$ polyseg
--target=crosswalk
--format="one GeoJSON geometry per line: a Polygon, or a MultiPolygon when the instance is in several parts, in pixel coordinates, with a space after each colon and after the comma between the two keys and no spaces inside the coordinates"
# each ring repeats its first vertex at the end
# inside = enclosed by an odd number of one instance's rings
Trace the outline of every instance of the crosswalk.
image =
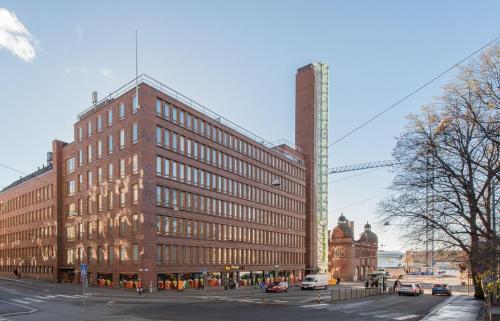
{"type": "MultiPolygon", "coordinates": [[[[72,295],[54,294],[56,295],[42,295],[44,296],[37,295],[30,297],[23,297],[10,299],[11,302],[19,304],[28,305],[35,303],[44,303],[50,300],[65,299],[70,299],[75,300],[82,299],[83,295],[78,294],[72,295]]],[[[86,297],[88,297],[92,295],[92,293],[88,293],[87,292],[86,297]]],[[[0,321],[2,321],[1,318],[0,321]]]]}

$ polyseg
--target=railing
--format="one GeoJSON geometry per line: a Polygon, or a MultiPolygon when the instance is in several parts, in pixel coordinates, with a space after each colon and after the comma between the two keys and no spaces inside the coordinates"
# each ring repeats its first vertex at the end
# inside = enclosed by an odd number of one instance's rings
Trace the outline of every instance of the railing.
{"type": "MultiPolygon", "coordinates": [[[[184,104],[196,110],[201,113],[247,137],[281,155],[303,166],[303,160],[279,148],[274,144],[264,139],[250,131],[240,126],[211,110],[205,107],[199,103],[187,97],[168,86],[153,78],[145,74],[141,74],[118,89],[104,97],[95,104],[78,115],[78,121],[85,117],[88,113],[96,111],[102,104],[106,104],[136,86],[137,84],[144,83],[158,90],[184,104]]],[[[286,143],[292,148],[296,150],[300,153],[303,151],[295,145],[286,143]]]]}
{"type": "Polygon", "coordinates": [[[379,287],[373,288],[339,288],[331,287],[331,302],[347,300],[360,298],[384,294],[389,294],[394,293],[391,287],[387,291],[383,291],[383,289],[379,287]]]}

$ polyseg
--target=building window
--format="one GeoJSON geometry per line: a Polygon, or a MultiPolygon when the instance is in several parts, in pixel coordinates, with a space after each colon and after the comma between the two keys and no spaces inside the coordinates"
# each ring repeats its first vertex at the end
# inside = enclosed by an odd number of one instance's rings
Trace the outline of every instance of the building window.
{"type": "Polygon", "coordinates": [[[93,226],[93,222],[89,221],[87,223],[87,239],[92,239],[93,237],[94,231],[93,226]]]}
{"type": "Polygon", "coordinates": [[[138,156],[137,154],[133,154],[132,157],[132,163],[131,161],[132,169],[132,174],[137,174],[138,172],[138,156]]]}
{"type": "Polygon", "coordinates": [[[75,204],[76,203],[70,203],[65,206],[67,206],[66,210],[67,214],[68,217],[72,217],[77,215],[75,204]]]}
{"type": "Polygon", "coordinates": [[[75,161],[74,157],[73,157],[66,159],[66,173],[72,173],[74,171],[75,167],[75,161]]]}
{"type": "Polygon", "coordinates": [[[137,111],[139,107],[138,96],[136,95],[134,95],[132,99],[132,114],[135,114],[137,111]]]}
{"type": "Polygon", "coordinates": [[[124,149],[125,145],[125,131],[124,129],[120,129],[119,143],[120,149],[124,149]]]}
{"type": "Polygon", "coordinates": [[[109,210],[113,209],[114,205],[114,200],[113,191],[111,190],[109,191],[108,192],[107,200],[108,202],[108,210],[109,210]]]}
{"type": "Polygon", "coordinates": [[[97,145],[97,157],[98,159],[102,157],[102,155],[103,145],[102,140],[98,140],[97,145]]]}
{"type": "Polygon", "coordinates": [[[102,130],[102,115],[98,115],[97,118],[96,127],[97,125],[97,130],[98,132],[102,130]]]}
{"type": "Polygon", "coordinates": [[[97,249],[97,263],[99,264],[103,264],[104,262],[104,250],[102,246],[98,246],[97,249]]]}
{"type": "Polygon", "coordinates": [[[133,184],[132,187],[132,204],[137,204],[138,202],[139,192],[139,188],[138,184],[133,184]]]}
{"type": "Polygon", "coordinates": [[[91,137],[92,135],[92,123],[90,120],[87,124],[87,137],[91,137]]]}
{"type": "Polygon", "coordinates": [[[69,241],[74,241],[76,236],[75,233],[75,227],[73,226],[66,226],[66,240],[69,241]]]}
{"type": "Polygon", "coordinates": [[[136,262],[139,260],[139,251],[138,244],[133,244],[133,261],[136,262]]]}
{"type": "Polygon", "coordinates": [[[97,210],[98,212],[102,212],[103,210],[103,197],[101,193],[97,194],[97,210]]]}
{"type": "Polygon", "coordinates": [[[108,127],[112,126],[113,120],[113,110],[111,109],[109,109],[107,113],[108,114],[107,117],[107,123],[108,127]]]}
{"type": "Polygon", "coordinates": [[[92,247],[87,247],[87,263],[91,263],[93,259],[93,251],[92,247]]]}
{"type": "Polygon", "coordinates": [[[72,249],[66,249],[66,264],[74,264],[74,250],[72,249]]]}
{"type": "Polygon", "coordinates": [[[125,216],[121,216],[120,218],[119,225],[119,232],[120,236],[123,236],[126,232],[126,218],[125,216]]]}
{"type": "Polygon", "coordinates": [[[98,167],[97,170],[97,184],[101,184],[104,181],[103,176],[103,171],[102,167],[98,167]]]}
{"type": "Polygon", "coordinates": [[[136,144],[138,140],[138,127],[137,123],[133,123],[132,126],[132,144],[136,144]]]}
{"type": "Polygon", "coordinates": [[[119,119],[121,120],[125,118],[125,105],[124,103],[120,103],[119,106],[119,119]]]}
{"type": "Polygon", "coordinates": [[[120,178],[126,177],[125,176],[125,159],[120,159],[119,164],[119,172],[120,178]]]}
{"type": "Polygon", "coordinates": [[[108,218],[107,221],[107,235],[108,237],[112,237],[113,235],[113,220],[112,218],[108,218]]]}
{"type": "Polygon", "coordinates": [[[110,183],[113,179],[113,163],[109,163],[108,166],[108,181],[110,181],[110,183]]]}
{"type": "Polygon", "coordinates": [[[77,258],[79,263],[82,262],[83,262],[84,250],[84,248],[83,247],[79,247],[77,250],[78,250],[77,255],[78,257],[77,258]]]}
{"type": "Polygon", "coordinates": [[[90,196],[88,196],[87,199],[87,214],[92,214],[92,200],[90,196]]]}
{"type": "Polygon", "coordinates": [[[156,108],[155,110],[157,115],[161,115],[162,109],[162,104],[161,100],[157,99],[156,102],[156,108]]]}
{"type": "Polygon", "coordinates": [[[157,244],[156,247],[156,261],[158,262],[162,262],[162,246],[161,244],[157,244]]]}
{"type": "Polygon", "coordinates": [[[82,166],[83,164],[83,152],[84,151],[80,150],[78,152],[78,160],[79,166],[82,166]]]}
{"type": "Polygon", "coordinates": [[[162,174],[162,158],[158,156],[156,158],[156,174],[157,176],[161,176],[162,174]]]}
{"type": "Polygon", "coordinates": [[[87,187],[90,188],[93,184],[93,178],[92,171],[87,171],[87,187]]]}
{"type": "Polygon", "coordinates": [[[161,234],[162,220],[162,216],[158,215],[156,215],[157,219],[156,226],[156,230],[157,234],[161,234]]]}
{"type": "Polygon", "coordinates": [[[162,190],[161,186],[156,186],[156,202],[157,206],[161,206],[162,204],[162,196],[161,192],[162,190]]]}
{"type": "Polygon", "coordinates": [[[112,245],[108,245],[107,250],[108,258],[108,262],[109,264],[113,264],[114,262],[114,249],[112,245]]]}
{"type": "Polygon", "coordinates": [[[125,205],[125,188],[123,187],[122,186],[119,190],[119,201],[120,207],[124,207],[125,205]]]}
{"type": "Polygon", "coordinates": [[[124,262],[126,259],[126,249],[125,245],[120,245],[119,260],[120,262],[124,262]]]}
{"type": "Polygon", "coordinates": [[[83,228],[83,223],[78,223],[78,240],[83,240],[84,229],[83,228]]]}
{"type": "Polygon", "coordinates": [[[67,181],[66,188],[66,192],[67,196],[71,196],[75,194],[76,190],[75,185],[75,181],[73,180],[69,180],[71,181],[67,181]]]}
{"type": "Polygon", "coordinates": [[[108,141],[108,154],[112,154],[113,150],[113,137],[112,135],[108,135],[107,139],[108,141]]]}
{"type": "Polygon", "coordinates": [[[139,231],[139,216],[138,214],[134,214],[133,216],[132,214],[132,232],[133,234],[137,234],[139,231]]]}
{"type": "Polygon", "coordinates": [[[92,146],[90,143],[87,147],[87,161],[88,163],[92,162],[92,146]]]}
{"type": "Polygon", "coordinates": [[[82,141],[83,139],[83,130],[82,126],[79,126],[78,129],[78,141],[82,141]]]}

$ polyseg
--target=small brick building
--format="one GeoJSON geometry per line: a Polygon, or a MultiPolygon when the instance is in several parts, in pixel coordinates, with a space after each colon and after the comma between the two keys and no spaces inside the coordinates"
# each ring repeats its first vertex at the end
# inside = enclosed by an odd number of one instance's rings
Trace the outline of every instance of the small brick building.
{"type": "Polygon", "coordinates": [[[360,281],[365,279],[367,274],[377,269],[377,257],[378,239],[376,234],[371,231],[371,225],[367,223],[364,227],[364,230],[357,241],[354,237],[354,222],[349,220],[342,214],[338,220],[338,225],[330,231],[329,242],[329,273],[332,278],[340,278],[346,281],[360,281]]]}

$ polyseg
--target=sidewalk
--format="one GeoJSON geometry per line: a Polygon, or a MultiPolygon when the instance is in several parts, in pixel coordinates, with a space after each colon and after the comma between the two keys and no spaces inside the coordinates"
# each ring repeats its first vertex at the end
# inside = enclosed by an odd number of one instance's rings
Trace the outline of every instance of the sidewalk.
{"type": "Polygon", "coordinates": [[[427,316],[422,319],[422,321],[443,321],[447,320],[466,321],[475,321],[482,320],[482,316],[484,309],[484,301],[476,300],[472,297],[463,295],[455,296],[449,298],[434,308],[427,316]]]}

